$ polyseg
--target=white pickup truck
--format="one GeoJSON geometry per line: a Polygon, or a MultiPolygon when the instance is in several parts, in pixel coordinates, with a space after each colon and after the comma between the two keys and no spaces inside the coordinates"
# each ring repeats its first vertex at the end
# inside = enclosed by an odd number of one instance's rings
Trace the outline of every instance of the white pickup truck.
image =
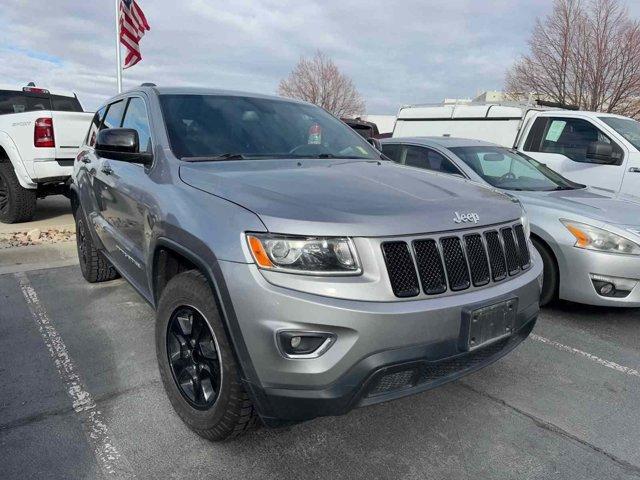
{"type": "Polygon", "coordinates": [[[400,108],[392,137],[431,136],[448,136],[484,140],[518,150],[548,166],[573,181],[622,193],[640,196],[640,123],[630,118],[606,113],[570,110],[533,105],[499,104],[468,104],[464,105],[410,106],[400,108]]]}
{"type": "Polygon", "coordinates": [[[29,86],[19,90],[0,90],[0,223],[15,223],[29,221],[34,215],[37,198],[42,198],[48,195],[66,193],[75,158],[88,130],[93,114],[84,112],[76,96],[58,95],[34,86],[29,86]]]}

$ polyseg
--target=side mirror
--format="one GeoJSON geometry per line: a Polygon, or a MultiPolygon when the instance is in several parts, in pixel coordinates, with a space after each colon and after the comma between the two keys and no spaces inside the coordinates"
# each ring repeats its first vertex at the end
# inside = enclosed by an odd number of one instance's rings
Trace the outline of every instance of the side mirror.
{"type": "Polygon", "coordinates": [[[153,155],[149,153],[139,151],[139,138],[136,130],[127,128],[113,128],[101,130],[98,134],[95,145],[95,153],[100,157],[132,163],[139,163],[145,165],[150,165],[153,159],[153,155]]]}
{"type": "Polygon", "coordinates": [[[370,143],[374,148],[380,152],[382,152],[382,146],[380,141],[376,138],[371,137],[366,139],[368,143],[370,143]]]}
{"type": "Polygon", "coordinates": [[[608,164],[612,164],[616,162],[616,160],[613,156],[613,146],[608,142],[590,142],[587,148],[586,158],[595,162],[595,163],[608,164]]]}

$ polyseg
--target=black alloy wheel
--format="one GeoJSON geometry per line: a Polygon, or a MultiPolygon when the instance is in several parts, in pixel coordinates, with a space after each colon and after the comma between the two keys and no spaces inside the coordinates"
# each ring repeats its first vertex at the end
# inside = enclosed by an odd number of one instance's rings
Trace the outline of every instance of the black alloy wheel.
{"type": "Polygon", "coordinates": [[[208,410],[215,404],[221,388],[222,380],[222,371],[217,341],[204,317],[195,308],[188,306],[182,306],[175,310],[168,324],[167,339],[167,351],[170,368],[175,382],[184,399],[193,407],[200,410],[208,410]]]}
{"type": "Polygon", "coordinates": [[[9,191],[8,186],[5,180],[1,174],[0,176],[0,213],[7,215],[9,208],[9,191]]]}
{"type": "Polygon", "coordinates": [[[78,252],[79,260],[81,267],[87,268],[86,267],[90,262],[87,241],[87,233],[84,221],[78,220],[76,224],[76,236],[78,252]]]}

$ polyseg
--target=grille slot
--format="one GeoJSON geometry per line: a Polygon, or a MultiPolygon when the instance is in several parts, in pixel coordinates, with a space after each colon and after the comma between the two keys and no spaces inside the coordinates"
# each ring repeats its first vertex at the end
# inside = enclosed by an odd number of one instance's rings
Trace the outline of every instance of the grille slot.
{"type": "Polygon", "coordinates": [[[472,281],[474,286],[482,286],[488,284],[490,280],[490,276],[489,265],[487,259],[486,251],[480,234],[472,234],[464,237],[469,264],[471,272],[472,281]]]}
{"type": "Polygon", "coordinates": [[[485,234],[489,256],[493,280],[496,281],[502,281],[507,275],[506,263],[503,249],[497,231],[490,231],[485,234]]]}
{"type": "Polygon", "coordinates": [[[417,296],[419,293],[418,279],[414,265],[407,243],[402,241],[386,242],[382,244],[382,249],[393,292],[398,297],[403,298],[417,296]]]}
{"type": "Polygon", "coordinates": [[[525,235],[523,226],[519,224],[514,227],[514,229],[516,236],[519,249],[520,259],[520,265],[523,270],[527,269],[530,265],[530,254],[527,240],[525,235]]]}
{"type": "Polygon", "coordinates": [[[519,256],[514,237],[513,232],[511,228],[504,228],[501,230],[504,243],[505,254],[509,275],[515,275],[520,269],[520,261],[519,256]]]}
{"type": "Polygon", "coordinates": [[[441,239],[444,261],[449,282],[449,286],[452,291],[459,291],[470,287],[469,271],[460,240],[458,237],[448,237],[441,239]]]}
{"type": "Polygon", "coordinates": [[[440,254],[436,241],[431,239],[415,241],[413,245],[420,279],[422,288],[425,294],[430,295],[444,293],[447,289],[445,273],[440,254]]]}

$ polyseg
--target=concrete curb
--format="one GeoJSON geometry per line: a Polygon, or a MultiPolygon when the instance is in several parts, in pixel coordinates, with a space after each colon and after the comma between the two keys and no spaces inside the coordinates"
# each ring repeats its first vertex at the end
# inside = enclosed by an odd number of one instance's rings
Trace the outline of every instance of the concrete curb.
{"type": "Polygon", "coordinates": [[[78,263],[76,244],[74,241],[49,244],[8,248],[0,250],[0,275],[4,274],[59,267],[63,266],[74,265],[78,263]]]}

